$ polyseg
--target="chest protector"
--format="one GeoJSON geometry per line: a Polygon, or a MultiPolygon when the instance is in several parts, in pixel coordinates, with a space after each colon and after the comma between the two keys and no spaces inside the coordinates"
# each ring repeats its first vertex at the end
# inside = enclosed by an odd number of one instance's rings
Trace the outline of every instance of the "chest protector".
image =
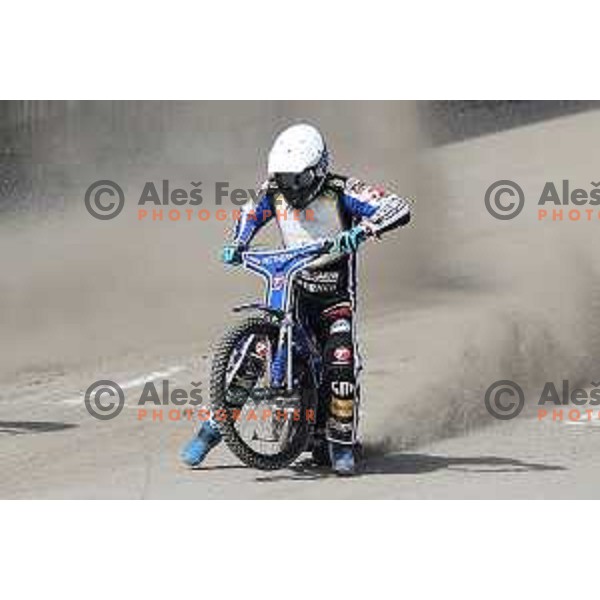
{"type": "MultiPolygon", "coordinates": [[[[340,196],[343,192],[343,181],[329,180],[318,195],[301,211],[294,209],[280,192],[275,192],[273,196],[275,215],[285,247],[291,248],[306,245],[320,240],[333,238],[350,227],[350,219],[344,211],[340,196]]],[[[348,284],[348,256],[341,253],[331,253],[320,258],[308,269],[303,270],[296,279],[298,285],[308,293],[321,295],[344,294],[348,284]]]]}

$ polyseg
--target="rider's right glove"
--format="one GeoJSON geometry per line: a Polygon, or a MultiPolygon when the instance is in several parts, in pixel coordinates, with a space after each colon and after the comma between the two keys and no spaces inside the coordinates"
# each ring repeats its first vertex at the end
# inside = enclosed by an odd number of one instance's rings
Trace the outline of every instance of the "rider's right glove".
{"type": "Polygon", "coordinates": [[[223,263],[231,265],[238,265],[242,263],[242,258],[241,254],[243,250],[243,247],[239,245],[225,245],[221,251],[221,259],[223,263]]]}
{"type": "Polygon", "coordinates": [[[338,252],[349,253],[357,252],[358,247],[368,236],[367,230],[360,226],[355,226],[349,230],[342,232],[336,236],[333,241],[334,243],[334,250],[338,252]]]}

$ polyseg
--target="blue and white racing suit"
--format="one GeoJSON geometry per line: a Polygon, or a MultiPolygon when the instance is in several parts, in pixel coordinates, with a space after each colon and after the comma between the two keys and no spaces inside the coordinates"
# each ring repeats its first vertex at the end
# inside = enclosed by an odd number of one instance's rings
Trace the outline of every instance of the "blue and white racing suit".
{"type": "MultiPolygon", "coordinates": [[[[327,255],[297,276],[299,310],[304,314],[321,345],[323,355],[322,404],[327,414],[319,415],[318,422],[325,426],[325,436],[330,441],[347,444],[355,444],[358,416],[360,359],[356,342],[354,311],[356,304],[356,255],[339,253],[327,255]]],[[[270,220],[276,219],[285,247],[293,248],[324,239],[330,239],[358,224],[375,237],[390,230],[407,224],[410,219],[410,204],[406,199],[375,186],[370,186],[357,179],[334,175],[329,175],[317,196],[301,212],[292,208],[273,182],[265,182],[257,203],[249,202],[243,207],[236,225],[233,243],[242,247],[247,247],[258,230],[270,220]]]]}

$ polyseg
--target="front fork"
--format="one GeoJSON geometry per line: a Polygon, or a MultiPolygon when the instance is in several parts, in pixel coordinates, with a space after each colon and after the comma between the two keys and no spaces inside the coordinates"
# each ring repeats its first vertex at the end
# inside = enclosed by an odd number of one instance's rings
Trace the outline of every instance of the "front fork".
{"type": "Polygon", "coordinates": [[[293,390],[293,319],[291,313],[286,313],[281,323],[275,356],[271,365],[271,378],[272,386],[281,388],[285,387],[290,394],[293,390]]]}

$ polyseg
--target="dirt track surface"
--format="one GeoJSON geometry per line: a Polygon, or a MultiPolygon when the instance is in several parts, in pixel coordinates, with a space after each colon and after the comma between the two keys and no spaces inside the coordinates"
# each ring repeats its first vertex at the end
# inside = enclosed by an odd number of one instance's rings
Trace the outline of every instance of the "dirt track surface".
{"type": "MultiPolygon", "coordinates": [[[[600,421],[576,425],[520,417],[506,424],[475,429],[466,435],[420,444],[401,452],[369,451],[361,474],[353,479],[340,479],[321,469],[312,467],[306,455],[289,469],[273,472],[262,472],[246,468],[222,445],[212,453],[201,470],[188,470],[177,463],[177,451],[193,430],[190,423],[183,421],[166,421],[138,420],[139,389],[128,391],[125,410],[114,421],[102,422],[93,420],[82,406],[75,381],[72,397],[64,396],[69,386],[59,380],[34,382],[20,389],[21,397],[2,397],[0,404],[0,469],[3,474],[0,492],[2,498],[61,498],[194,499],[254,498],[258,499],[445,498],[597,498],[600,491],[597,474],[600,463],[600,421]]],[[[398,393],[397,375],[409,370],[414,358],[404,357],[404,366],[397,370],[385,362],[385,345],[377,342],[383,332],[376,329],[368,336],[373,360],[383,365],[366,380],[371,399],[398,393]]],[[[191,364],[171,379],[182,387],[204,369],[203,364],[191,364]]],[[[416,418],[408,413],[407,420],[416,418]]]]}
{"type": "MultiPolygon", "coordinates": [[[[599,425],[537,422],[528,409],[516,420],[500,424],[487,414],[483,400],[486,388],[500,378],[517,380],[531,400],[544,381],[567,379],[584,387],[598,379],[600,305],[598,292],[597,223],[538,223],[535,200],[545,181],[568,179],[587,190],[598,178],[595,147],[600,131],[600,116],[592,111],[434,150],[413,151],[421,142],[416,130],[397,124],[394,161],[389,148],[371,147],[373,161],[363,176],[392,182],[417,197],[415,224],[364,251],[361,329],[366,365],[362,428],[368,451],[363,474],[351,480],[340,480],[300,462],[291,469],[270,474],[246,469],[221,446],[200,470],[189,471],[178,465],[177,450],[193,431],[191,423],[138,421],[136,401],[142,388],[134,382],[167,373],[173,384],[189,388],[191,380],[207,383],[207,358],[211,342],[230,318],[226,308],[259,292],[250,276],[226,274],[214,258],[224,228],[187,225],[178,228],[136,222],[134,213],[119,222],[98,224],[76,209],[44,224],[6,226],[0,239],[3,280],[2,330],[11,343],[2,347],[0,398],[0,498],[598,498],[599,425]],[[126,407],[116,420],[94,421],[83,407],[82,392],[99,378],[128,384],[126,407]],[[520,182],[529,200],[520,218],[502,223],[491,218],[482,203],[485,189],[498,178],[520,182]]],[[[350,134],[337,138],[342,164],[361,164],[350,134]]],[[[332,130],[339,119],[356,117],[322,109],[320,117],[332,130]]],[[[252,172],[243,157],[237,156],[241,180],[252,172]]],[[[374,128],[373,137],[387,135],[388,146],[395,134],[374,128]]]]}

